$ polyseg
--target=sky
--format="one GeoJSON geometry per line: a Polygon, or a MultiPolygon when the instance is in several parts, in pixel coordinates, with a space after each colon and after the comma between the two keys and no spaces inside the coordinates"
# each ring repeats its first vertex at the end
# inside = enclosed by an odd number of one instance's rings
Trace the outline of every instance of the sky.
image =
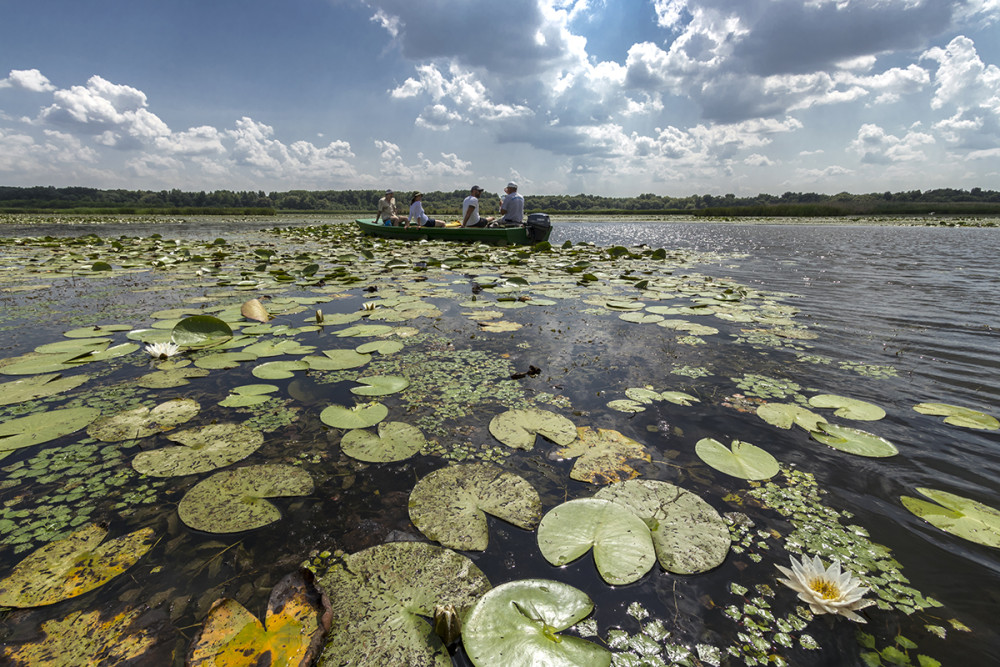
{"type": "Polygon", "coordinates": [[[896,192],[939,187],[1000,189],[1000,0],[281,0],[0,0],[0,185],[149,189],[264,191],[374,189],[449,191],[477,184],[496,192],[515,179],[522,194],[666,195],[896,192]]]}

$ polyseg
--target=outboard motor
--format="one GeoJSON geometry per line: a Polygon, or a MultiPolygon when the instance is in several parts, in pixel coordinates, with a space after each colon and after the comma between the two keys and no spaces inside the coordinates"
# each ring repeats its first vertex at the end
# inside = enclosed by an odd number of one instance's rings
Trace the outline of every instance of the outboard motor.
{"type": "Polygon", "coordinates": [[[527,233],[530,240],[535,243],[547,240],[551,230],[551,225],[549,215],[542,213],[533,213],[528,215],[527,220],[525,224],[527,233]]]}

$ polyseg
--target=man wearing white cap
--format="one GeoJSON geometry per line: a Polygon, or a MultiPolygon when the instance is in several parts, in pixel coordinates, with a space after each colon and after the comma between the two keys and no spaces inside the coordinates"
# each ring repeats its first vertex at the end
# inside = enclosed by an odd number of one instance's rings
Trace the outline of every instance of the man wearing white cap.
{"type": "Polygon", "coordinates": [[[500,209],[501,219],[501,225],[519,225],[523,223],[524,203],[524,197],[517,192],[517,183],[513,182],[509,182],[505,189],[506,196],[502,198],[500,209]]]}

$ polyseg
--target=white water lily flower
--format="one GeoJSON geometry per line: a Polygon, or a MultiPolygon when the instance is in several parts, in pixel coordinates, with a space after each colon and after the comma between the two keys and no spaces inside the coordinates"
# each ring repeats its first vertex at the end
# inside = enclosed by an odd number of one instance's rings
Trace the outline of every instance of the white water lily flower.
{"type": "Polygon", "coordinates": [[[869,589],[860,586],[861,582],[848,571],[841,571],[841,563],[835,558],[829,567],[825,568],[820,556],[814,556],[811,560],[807,557],[803,557],[801,563],[791,556],[791,570],[780,565],[776,567],[789,578],[777,580],[798,592],[799,598],[808,603],[811,611],[815,614],[829,613],[842,615],[855,622],[866,623],[865,619],[854,612],[871,605],[874,601],[862,599],[869,589]]]}
{"type": "Polygon", "coordinates": [[[161,342],[157,343],[153,343],[146,346],[145,350],[154,358],[165,359],[177,354],[179,351],[179,346],[171,342],[161,342]]]}
{"type": "Polygon", "coordinates": [[[377,305],[375,302],[367,302],[362,305],[362,310],[367,311],[371,311],[376,309],[377,305]]]}

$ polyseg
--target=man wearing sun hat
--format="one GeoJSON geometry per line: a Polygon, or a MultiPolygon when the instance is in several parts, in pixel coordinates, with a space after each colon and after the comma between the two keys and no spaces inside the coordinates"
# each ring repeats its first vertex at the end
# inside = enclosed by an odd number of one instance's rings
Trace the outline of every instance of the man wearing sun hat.
{"type": "Polygon", "coordinates": [[[394,194],[392,189],[386,189],[384,197],[379,200],[378,205],[378,211],[376,217],[376,222],[383,221],[383,224],[398,226],[407,222],[408,218],[397,214],[396,205],[394,194]]]}
{"type": "Polygon", "coordinates": [[[518,186],[516,182],[511,181],[507,185],[505,189],[506,196],[503,197],[500,205],[501,225],[518,225],[523,224],[524,202],[524,197],[517,192],[518,186]]]}

